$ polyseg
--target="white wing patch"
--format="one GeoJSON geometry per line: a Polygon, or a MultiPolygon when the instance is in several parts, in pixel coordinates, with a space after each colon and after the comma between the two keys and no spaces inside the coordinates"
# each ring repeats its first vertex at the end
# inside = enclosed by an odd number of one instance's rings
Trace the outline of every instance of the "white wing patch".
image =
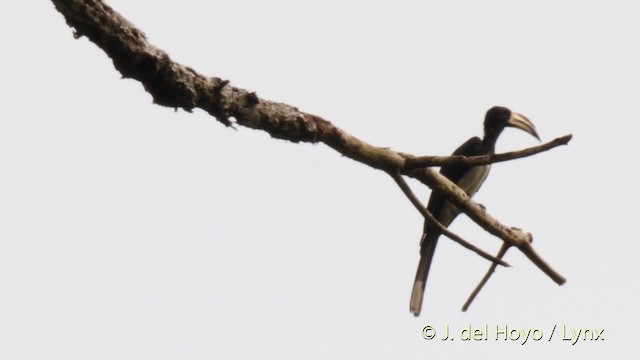
{"type": "Polygon", "coordinates": [[[470,169],[466,174],[462,176],[457,185],[467,193],[471,197],[476,193],[483,183],[487,177],[489,173],[491,165],[484,165],[482,166],[476,166],[470,169]]]}
{"type": "MultiPolygon", "coordinates": [[[[471,197],[477,192],[489,174],[490,169],[490,165],[485,165],[481,166],[476,166],[472,168],[464,175],[460,179],[457,184],[462,189],[471,197]]],[[[460,212],[457,207],[448,201],[446,201],[438,216],[440,223],[446,227],[450,225],[460,212]]]]}

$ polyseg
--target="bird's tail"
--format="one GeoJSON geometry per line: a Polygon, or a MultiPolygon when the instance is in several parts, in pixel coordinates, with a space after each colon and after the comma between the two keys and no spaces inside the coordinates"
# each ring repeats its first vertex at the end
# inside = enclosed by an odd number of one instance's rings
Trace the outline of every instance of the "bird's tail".
{"type": "Polygon", "coordinates": [[[422,305],[426,282],[434,254],[437,243],[437,238],[433,239],[425,239],[421,251],[421,257],[418,266],[412,292],[410,303],[410,310],[416,317],[420,314],[422,305]]]}

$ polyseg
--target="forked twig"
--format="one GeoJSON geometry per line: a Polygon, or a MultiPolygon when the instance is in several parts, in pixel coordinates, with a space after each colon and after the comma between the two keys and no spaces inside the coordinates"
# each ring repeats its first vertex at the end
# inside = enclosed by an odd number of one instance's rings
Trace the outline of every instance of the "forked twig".
{"type": "Polygon", "coordinates": [[[399,172],[390,172],[390,174],[400,188],[414,206],[423,216],[427,220],[434,224],[442,234],[453,240],[468,249],[474,252],[480,256],[492,262],[492,266],[502,265],[503,266],[510,267],[510,265],[504,261],[486,252],[465,240],[449,230],[443,225],[426,209],[415,195],[402,176],[399,172]]]}
{"type": "MultiPolygon", "coordinates": [[[[489,267],[487,272],[472,292],[463,306],[462,309],[463,312],[467,310],[473,301],[480,291],[484,286],[495,271],[496,267],[495,263],[489,267]]],[[[510,247],[510,246],[507,242],[503,242],[502,246],[496,256],[497,259],[502,259],[510,247]]]]}

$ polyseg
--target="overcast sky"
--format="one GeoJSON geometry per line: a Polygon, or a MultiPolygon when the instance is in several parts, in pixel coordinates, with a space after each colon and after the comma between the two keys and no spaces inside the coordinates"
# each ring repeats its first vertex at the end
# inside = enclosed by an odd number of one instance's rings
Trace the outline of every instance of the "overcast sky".
{"type": "MultiPolygon", "coordinates": [[[[324,145],[295,144],[269,138],[268,134],[244,128],[227,129],[202,111],[186,112],[159,107],[135,80],[122,80],[107,56],[85,38],[77,40],[51,2],[5,1],[0,5],[3,58],[0,62],[0,301],[0,359],[419,359],[443,357],[594,358],[607,354],[626,359],[639,352],[638,203],[640,92],[640,2],[628,1],[402,1],[137,1],[109,0],[109,4],[144,31],[151,42],[204,75],[222,77],[267,99],[284,102],[321,116],[369,143],[419,155],[446,155],[471,136],[481,135],[484,112],[493,105],[504,105],[531,118],[544,141],[572,132],[571,144],[527,159],[496,164],[476,199],[505,224],[533,233],[536,250],[569,281],[559,288],[515,249],[506,255],[513,268],[499,269],[466,314],[460,306],[490,264],[451,241],[440,240],[429,280],[422,316],[415,318],[409,313],[409,297],[418,259],[422,219],[387,175],[343,157],[324,145]],[[496,327],[540,331],[542,340],[496,340],[496,327]],[[602,329],[603,341],[563,341],[562,326],[568,338],[572,329],[602,329]],[[460,330],[488,327],[488,340],[461,341],[460,330]],[[433,325],[438,338],[423,340],[422,328],[433,325]],[[456,339],[441,342],[446,325],[456,339]]],[[[501,243],[462,216],[450,228],[493,253],[501,243]]],[[[514,150],[537,144],[524,132],[507,129],[498,142],[498,151],[514,150]]],[[[430,191],[413,181],[410,184],[425,202],[430,191]]]]}

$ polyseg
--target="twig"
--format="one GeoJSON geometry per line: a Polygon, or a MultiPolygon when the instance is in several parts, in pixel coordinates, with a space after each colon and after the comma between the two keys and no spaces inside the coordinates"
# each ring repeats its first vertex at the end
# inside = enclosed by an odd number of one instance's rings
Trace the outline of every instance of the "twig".
{"type": "MultiPolygon", "coordinates": [[[[463,312],[467,310],[468,308],[480,291],[488,281],[494,272],[496,268],[496,264],[494,262],[489,268],[487,272],[478,284],[470,295],[465,303],[462,308],[463,312]]],[[[502,259],[510,247],[508,243],[504,242],[496,256],[497,259],[502,259]]]]}
{"type": "Polygon", "coordinates": [[[408,175],[419,180],[436,191],[442,192],[447,199],[470,217],[476,223],[488,232],[517,248],[521,251],[541,270],[559,285],[564,284],[567,280],[549,266],[534,250],[531,246],[531,234],[526,233],[519,229],[506,227],[496,219],[486,212],[487,211],[474,201],[461,189],[447,178],[430,168],[423,168],[411,171],[408,175]]]}
{"type": "Polygon", "coordinates": [[[529,242],[525,242],[518,247],[521,252],[532,262],[555,282],[559,285],[566,283],[566,278],[561,275],[557,272],[544,260],[538,255],[529,242]]]}
{"type": "Polygon", "coordinates": [[[443,225],[425,208],[402,177],[401,173],[395,172],[390,174],[400,188],[414,206],[423,216],[426,220],[434,224],[441,233],[468,249],[474,252],[480,256],[492,262],[494,266],[498,264],[503,266],[510,267],[510,265],[501,259],[495,257],[472,244],[462,238],[449,230],[443,225]]]}
{"type": "Polygon", "coordinates": [[[458,155],[452,156],[425,156],[417,157],[407,154],[402,154],[406,158],[404,170],[411,170],[423,167],[433,166],[456,165],[472,166],[473,165],[482,165],[500,162],[522,158],[534,155],[554,148],[562,145],[566,145],[572,138],[572,134],[568,134],[543,144],[521,150],[492,155],[472,156],[462,156],[458,155]]]}

